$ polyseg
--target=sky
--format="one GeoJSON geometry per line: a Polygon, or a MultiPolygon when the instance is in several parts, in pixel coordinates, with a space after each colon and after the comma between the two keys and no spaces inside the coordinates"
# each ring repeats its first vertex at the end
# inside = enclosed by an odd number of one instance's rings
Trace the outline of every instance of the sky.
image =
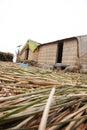
{"type": "Polygon", "coordinates": [[[0,51],[14,53],[15,55],[16,50],[18,45],[23,45],[29,39],[31,39],[40,43],[45,43],[69,37],[82,35],[86,35],[87,33],[87,0],[0,0],[0,51]]]}

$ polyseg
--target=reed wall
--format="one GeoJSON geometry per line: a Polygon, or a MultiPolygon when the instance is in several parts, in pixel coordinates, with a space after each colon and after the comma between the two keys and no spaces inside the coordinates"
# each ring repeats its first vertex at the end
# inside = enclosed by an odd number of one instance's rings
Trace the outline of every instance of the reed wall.
{"type": "Polygon", "coordinates": [[[87,36],[81,36],[77,37],[79,45],[79,57],[80,57],[86,54],[87,52],[87,36]]]}
{"type": "Polygon", "coordinates": [[[77,57],[77,39],[66,39],[68,40],[64,40],[63,51],[62,59],[62,63],[68,65],[72,65],[76,63],[77,57]]]}
{"type": "Polygon", "coordinates": [[[38,47],[33,53],[30,49],[29,52],[28,60],[38,61],[38,47]]]}
{"type": "Polygon", "coordinates": [[[77,62],[82,65],[82,72],[86,72],[87,74],[87,35],[83,35],[85,36],[81,36],[77,37],[78,43],[78,44],[79,58],[77,58],[77,62]]]}
{"type": "Polygon", "coordinates": [[[26,58],[25,59],[26,55],[26,51],[25,50],[21,53],[23,54],[18,54],[17,59],[16,61],[19,62],[23,62],[26,58]]]}
{"type": "Polygon", "coordinates": [[[57,42],[53,42],[53,43],[48,44],[50,43],[46,44],[45,44],[39,47],[38,61],[40,63],[51,64],[55,64],[56,62],[57,46],[57,42]]]}
{"type": "Polygon", "coordinates": [[[83,55],[77,59],[77,63],[81,64],[82,66],[82,72],[86,72],[87,74],[87,53],[83,55]]]}

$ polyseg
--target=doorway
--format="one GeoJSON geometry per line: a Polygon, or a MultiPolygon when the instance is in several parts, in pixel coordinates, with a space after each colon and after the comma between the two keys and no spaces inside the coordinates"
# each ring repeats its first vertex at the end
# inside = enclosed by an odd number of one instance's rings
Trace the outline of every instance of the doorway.
{"type": "Polygon", "coordinates": [[[28,60],[29,52],[29,46],[26,50],[26,60],[28,60]]]}
{"type": "Polygon", "coordinates": [[[57,63],[62,63],[62,58],[63,46],[63,41],[59,42],[58,41],[58,45],[57,58],[57,63]]]}

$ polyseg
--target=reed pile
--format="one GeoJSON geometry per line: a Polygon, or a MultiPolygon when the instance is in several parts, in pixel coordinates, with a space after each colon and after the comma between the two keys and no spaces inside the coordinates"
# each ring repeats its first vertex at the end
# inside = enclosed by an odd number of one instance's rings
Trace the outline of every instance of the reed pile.
{"type": "Polygon", "coordinates": [[[43,130],[86,130],[87,128],[87,75],[85,74],[73,73],[63,73],[62,71],[56,72],[48,70],[43,70],[38,68],[30,67],[22,67],[18,65],[15,63],[7,63],[1,62],[0,65],[0,97],[1,95],[0,102],[0,129],[3,130],[3,129],[10,130],[22,129],[31,130],[38,130],[42,129],[40,126],[44,126],[43,127],[43,130]],[[50,93],[53,88],[55,88],[55,92],[51,98],[49,98],[50,93]],[[46,105],[48,107],[47,116],[43,118],[46,105]],[[42,123],[44,118],[45,118],[46,124],[42,123]],[[48,105],[49,99],[51,99],[49,108],[48,105]]]}

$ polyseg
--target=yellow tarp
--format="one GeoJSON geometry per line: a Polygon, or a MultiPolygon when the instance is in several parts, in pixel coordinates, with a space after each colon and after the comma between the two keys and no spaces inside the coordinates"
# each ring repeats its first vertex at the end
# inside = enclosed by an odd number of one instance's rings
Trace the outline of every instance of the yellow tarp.
{"type": "Polygon", "coordinates": [[[29,48],[33,53],[35,50],[38,46],[39,45],[41,44],[39,43],[38,43],[32,40],[28,40],[23,46],[20,51],[20,54],[26,47],[30,47],[29,48]]]}

